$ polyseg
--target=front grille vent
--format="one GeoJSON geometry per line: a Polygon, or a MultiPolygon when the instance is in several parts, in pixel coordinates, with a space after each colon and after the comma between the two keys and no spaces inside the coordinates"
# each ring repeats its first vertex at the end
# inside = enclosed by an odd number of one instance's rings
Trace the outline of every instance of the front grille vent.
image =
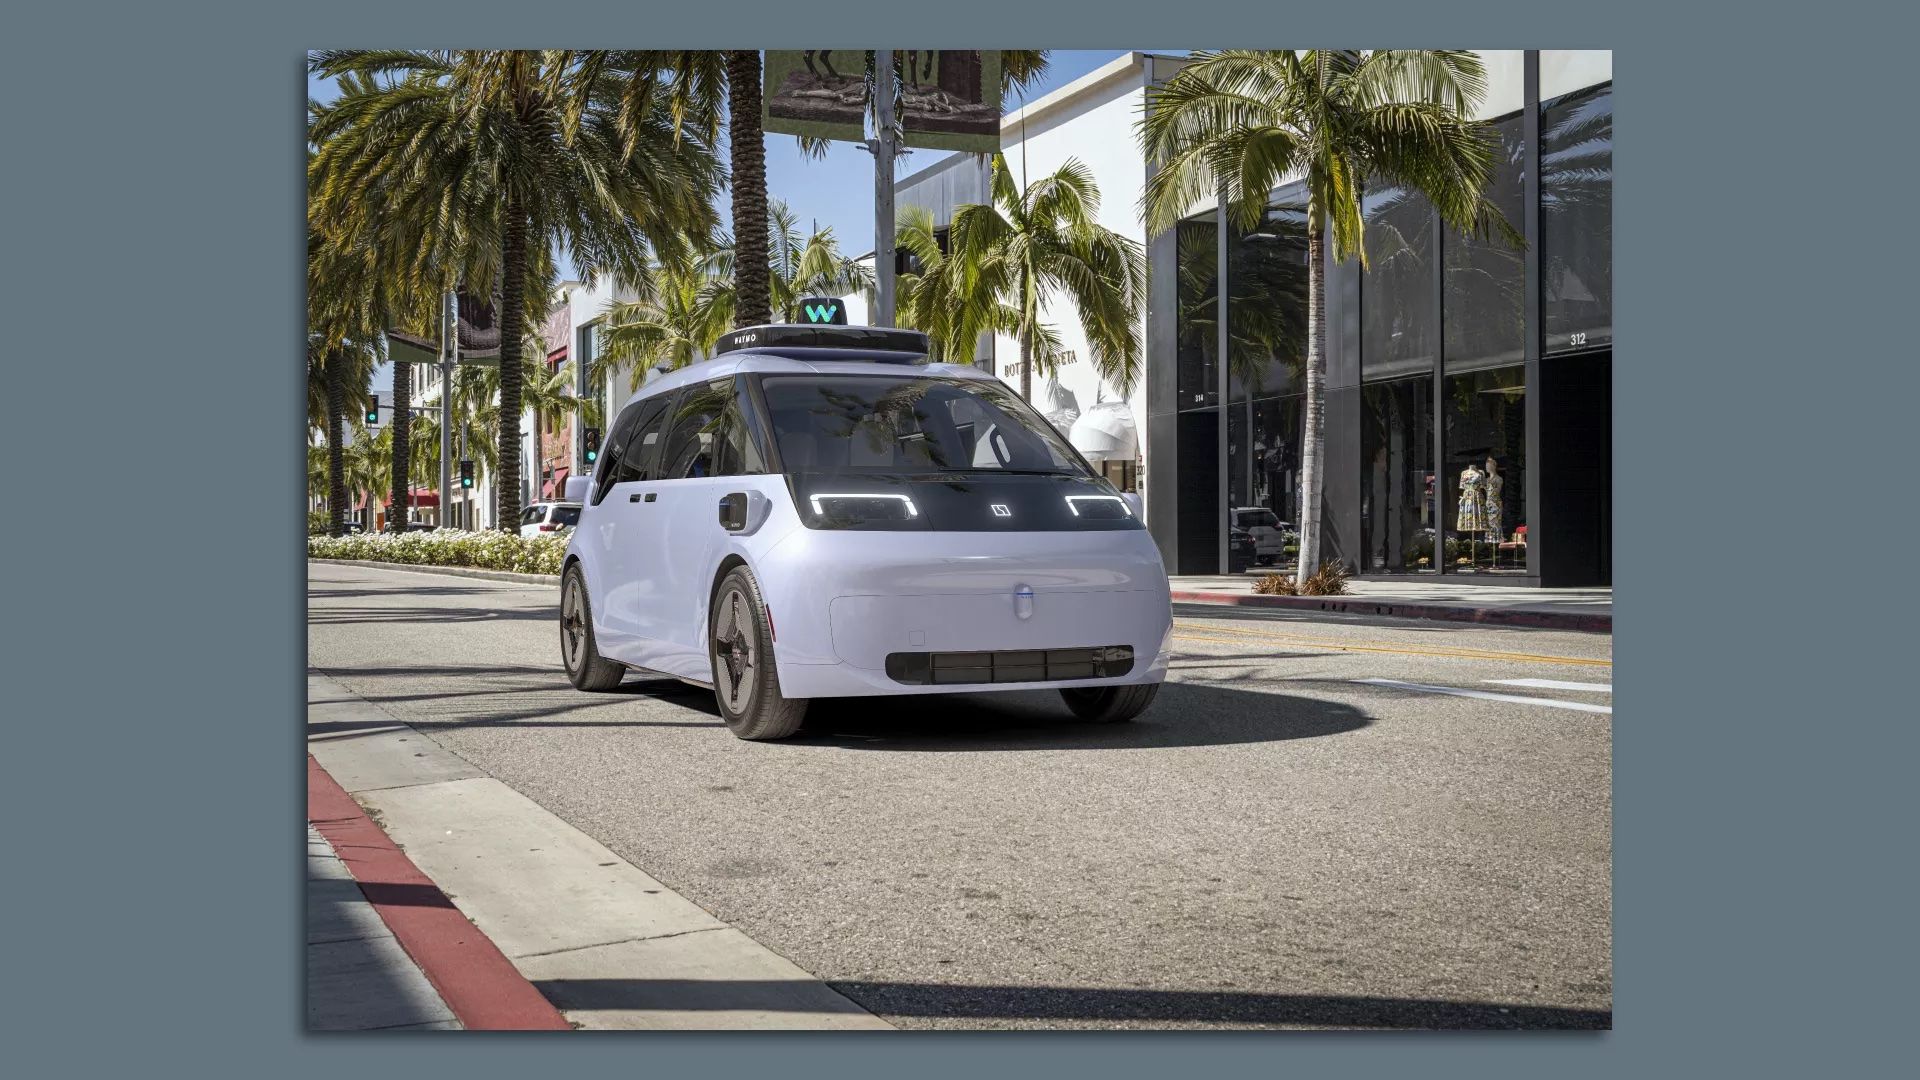
{"type": "Polygon", "coordinates": [[[1135,663],[1131,646],[1012,651],[945,652],[898,652],[887,655],[886,674],[896,682],[912,685],[1012,683],[1120,677],[1129,673],[1135,663]]]}

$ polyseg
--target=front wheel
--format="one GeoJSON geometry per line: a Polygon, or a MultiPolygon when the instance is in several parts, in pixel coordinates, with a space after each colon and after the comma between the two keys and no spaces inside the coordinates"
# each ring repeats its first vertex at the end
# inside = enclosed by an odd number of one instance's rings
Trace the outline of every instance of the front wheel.
{"type": "Polygon", "coordinates": [[[787,738],[800,730],[808,701],[784,698],[779,688],[764,603],[752,574],[745,566],[736,566],[721,582],[711,615],[710,654],[715,696],[724,721],[736,737],[754,742],[787,738]]]}
{"type": "Polygon", "coordinates": [[[1102,723],[1116,723],[1130,721],[1138,716],[1148,708],[1156,696],[1161,683],[1075,688],[1063,688],[1060,692],[1063,699],[1076,716],[1083,720],[1102,723]]]}

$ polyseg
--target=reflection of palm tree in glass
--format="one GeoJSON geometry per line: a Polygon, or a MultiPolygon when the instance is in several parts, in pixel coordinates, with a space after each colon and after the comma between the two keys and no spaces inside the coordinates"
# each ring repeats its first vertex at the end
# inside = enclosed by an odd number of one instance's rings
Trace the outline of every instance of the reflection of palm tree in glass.
{"type": "Polygon", "coordinates": [[[1364,244],[1368,260],[1363,287],[1363,341],[1368,330],[1381,325],[1387,327],[1386,340],[1368,342],[1366,354],[1392,361],[1432,360],[1434,320],[1431,283],[1433,210],[1425,198],[1403,186],[1384,186],[1368,193],[1363,202],[1364,244]]]}
{"type": "Polygon", "coordinates": [[[1611,296],[1611,86],[1586,91],[1545,107],[1541,147],[1542,274],[1549,332],[1557,325],[1610,330],[1611,296]]]}
{"type": "MultiPolygon", "coordinates": [[[[1444,351],[1449,368],[1464,362],[1486,366],[1523,361],[1525,276],[1523,250],[1515,245],[1471,236],[1449,229],[1443,241],[1446,310],[1444,351]]],[[[1524,135],[1519,117],[1496,124],[1500,140],[1488,198],[1511,220],[1521,220],[1524,210],[1524,135]]]]}
{"type": "MultiPolygon", "coordinates": [[[[1228,355],[1231,374],[1256,397],[1266,385],[1271,368],[1277,363],[1287,366],[1287,378],[1297,378],[1304,363],[1307,296],[1304,229],[1286,231],[1277,222],[1256,233],[1231,240],[1228,247],[1228,355]],[[1297,245],[1291,232],[1301,233],[1297,245]]],[[[1217,228],[1212,222],[1191,222],[1181,225],[1176,235],[1180,347],[1198,350],[1210,369],[1218,351],[1217,228]]],[[[1213,391],[1211,382],[1199,391],[1213,391]]]]}

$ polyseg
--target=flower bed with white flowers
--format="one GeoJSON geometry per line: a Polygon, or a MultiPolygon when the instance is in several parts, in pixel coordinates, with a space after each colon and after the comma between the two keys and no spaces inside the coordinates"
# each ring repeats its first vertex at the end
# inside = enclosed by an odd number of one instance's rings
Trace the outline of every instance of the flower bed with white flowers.
{"type": "Polygon", "coordinates": [[[443,529],[425,532],[355,534],[339,537],[308,537],[308,558],[378,561],[404,564],[461,567],[547,575],[559,575],[568,539],[566,532],[527,538],[499,531],[468,531],[443,529]]]}

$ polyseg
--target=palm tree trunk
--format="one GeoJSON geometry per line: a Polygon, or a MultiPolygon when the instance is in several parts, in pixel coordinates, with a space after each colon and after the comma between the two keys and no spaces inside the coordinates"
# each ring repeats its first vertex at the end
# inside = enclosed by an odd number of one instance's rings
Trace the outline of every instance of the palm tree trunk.
{"type": "Polygon", "coordinates": [[[522,339],[524,335],[524,294],[526,274],[526,215],[517,198],[508,197],[502,239],[502,279],[500,324],[500,403],[497,444],[496,525],[500,530],[517,534],[522,509],[520,487],[521,483],[522,339]]]}
{"type": "Polygon", "coordinates": [[[1303,442],[1299,547],[1296,581],[1303,580],[1318,568],[1320,548],[1324,428],[1325,332],[1323,239],[1319,213],[1310,212],[1308,230],[1308,345],[1303,442]]]}
{"type": "Polygon", "coordinates": [[[336,351],[327,357],[331,361],[326,367],[328,474],[328,535],[337,537],[345,534],[345,513],[348,500],[345,467],[344,429],[346,409],[345,358],[336,351]]]}
{"type": "Polygon", "coordinates": [[[389,514],[389,532],[403,532],[408,516],[407,510],[411,487],[410,428],[411,364],[393,360],[392,365],[392,431],[391,510],[389,514]]]}
{"type": "Polygon", "coordinates": [[[762,121],[761,57],[757,50],[736,50],[728,52],[730,184],[735,251],[735,328],[771,323],[768,247],[768,201],[762,121]]]}

